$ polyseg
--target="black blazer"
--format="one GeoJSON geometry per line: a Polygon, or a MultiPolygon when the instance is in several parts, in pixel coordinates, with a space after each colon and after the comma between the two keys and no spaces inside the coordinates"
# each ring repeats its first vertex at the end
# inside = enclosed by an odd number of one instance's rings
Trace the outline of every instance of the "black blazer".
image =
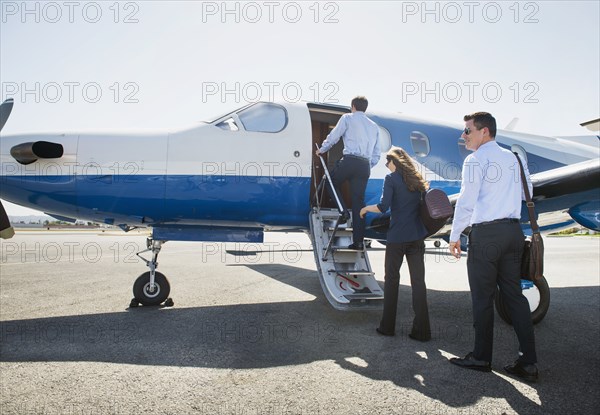
{"type": "Polygon", "coordinates": [[[418,191],[410,192],[402,176],[399,172],[394,172],[387,175],[384,180],[383,193],[380,202],[377,206],[381,212],[386,212],[391,206],[391,220],[389,229],[387,233],[387,243],[398,243],[409,242],[424,239],[427,234],[427,231],[420,218],[419,209],[421,192],[418,191]]]}

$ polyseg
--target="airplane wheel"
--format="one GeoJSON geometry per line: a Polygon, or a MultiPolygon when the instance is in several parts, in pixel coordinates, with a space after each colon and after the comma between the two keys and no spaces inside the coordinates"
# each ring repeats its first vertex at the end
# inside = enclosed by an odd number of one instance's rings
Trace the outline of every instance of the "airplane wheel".
{"type": "MultiPolygon", "coordinates": [[[[545,277],[543,277],[536,281],[528,281],[522,280],[522,286],[525,285],[523,292],[529,303],[531,311],[531,316],[533,324],[539,323],[545,316],[549,308],[550,302],[550,290],[545,277]]],[[[505,307],[499,288],[498,290],[495,299],[496,310],[502,319],[509,324],[513,323],[507,308],[505,307]]]]}
{"type": "Polygon", "coordinates": [[[150,272],[148,271],[139,276],[136,280],[133,287],[133,294],[136,300],[144,306],[148,306],[159,305],[167,299],[170,292],[170,285],[166,277],[161,272],[155,272],[155,288],[153,292],[149,291],[150,285],[150,272]]]}

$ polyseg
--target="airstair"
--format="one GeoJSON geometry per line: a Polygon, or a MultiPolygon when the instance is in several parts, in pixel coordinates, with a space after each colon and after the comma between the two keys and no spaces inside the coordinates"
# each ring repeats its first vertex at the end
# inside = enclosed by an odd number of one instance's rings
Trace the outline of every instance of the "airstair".
{"type": "Polygon", "coordinates": [[[319,156],[325,174],[317,187],[316,182],[315,203],[310,214],[310,234],[321,285],[326,297],[333,307],[339,310],[362,309],[379,309],[382,305],[383,291],[374,277],[366,248],[359,250],[347,248],[352,242],[352,218],[344,222],[344,212],[339,198],[334,189],[332,193],[338,209],[322,208],[321,204],[324,188],[327,182],[332,183],[330,175],[323,157],[319,156]]]}

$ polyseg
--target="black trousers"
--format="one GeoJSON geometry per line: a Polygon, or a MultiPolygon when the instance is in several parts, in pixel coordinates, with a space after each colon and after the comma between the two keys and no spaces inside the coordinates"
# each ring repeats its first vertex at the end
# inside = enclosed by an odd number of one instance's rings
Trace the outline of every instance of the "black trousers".
{"type": "Polygon", "coordinates": [[[431,334],[425,280],[424,256],[425,246],[423,239],[405,243],[388,243],[386,247],[385,266],[384,308],[379,330],[392,335],[395,331],[398,299],[400,269],[406,255],[410,275],[412,292],[412,305],[415,316],[413,322],[411,333],[414,337],[423,340],[430,340],[431,334]]]}
{"type": "Polygon", "coordinates": [[[342,205],[342,210],[347,210],[343,199],[341,190],[343,182],[348,181],[350,186],[352,206],[352,216],[353,238],[353,243],[362,243],[365,235],[365,221],[360,216],[360,210],[365,206],[364,201],[365,190],[370,176],[370,162],[366,159],[346,155],[338,161],[335,168],[332,173],[332,181],[342,205]]]}
{"type": "Polygon", "coordinates": [[[520,347],[520,351],[524,354],[518,359],[524,363],[537,363],[533,325],[528,301],[523,295],[520,283],[520,264],[524,241],[524,237],[519,223],[499,223],[473,227],[469,237],[467,268],[472,300],[475,334],[474,357],[479,360],[492,362],[494,320],[494,299],[499,286],[503,301],[508,309],[520,347]]]}

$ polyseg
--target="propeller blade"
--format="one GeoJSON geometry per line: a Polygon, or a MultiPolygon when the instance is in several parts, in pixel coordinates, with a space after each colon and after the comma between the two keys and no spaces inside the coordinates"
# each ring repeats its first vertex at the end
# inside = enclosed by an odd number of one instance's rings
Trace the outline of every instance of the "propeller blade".
{"type": "Polygon", "coordinates": [[[0,200],[0,239],[7,239],[11,238],[15,234],[14,230],[10,224],[9,219],[3,206],[0,200]]]}
{"type": "Polygon", "coordinates": [[[6,100],[0,105],[0,132],[8,120],[8,119],[12,110],[12,109],[14,102],[14,98],[10,98],[6,100]]]}

